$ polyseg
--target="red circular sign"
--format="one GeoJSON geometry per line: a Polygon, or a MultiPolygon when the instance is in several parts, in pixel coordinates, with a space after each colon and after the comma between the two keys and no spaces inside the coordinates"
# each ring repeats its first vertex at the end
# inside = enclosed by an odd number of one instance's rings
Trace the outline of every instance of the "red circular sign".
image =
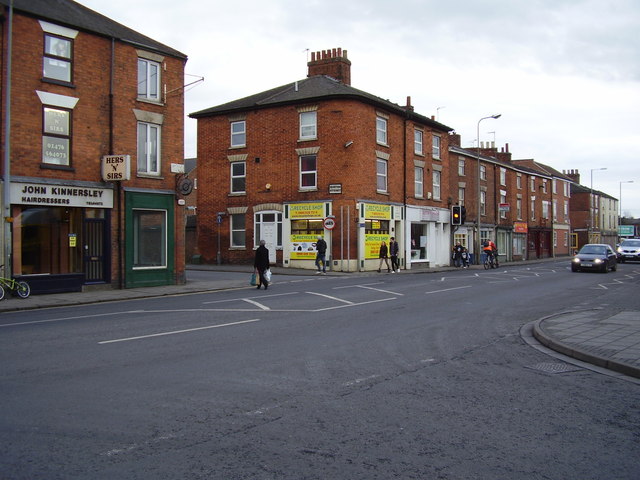
{"type": "Polygon", "coordinates": [[[331,230],[335,227],[336,223],[334,218],[328,217],[323,220],[324,229],[331,230]]]}

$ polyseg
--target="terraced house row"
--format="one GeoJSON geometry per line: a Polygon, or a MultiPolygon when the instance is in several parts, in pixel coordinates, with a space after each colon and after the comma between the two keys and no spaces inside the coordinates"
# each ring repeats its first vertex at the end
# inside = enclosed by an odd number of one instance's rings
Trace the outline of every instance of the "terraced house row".
{"type": "Polygon", "coordinates": [[[212,263],[252,264],[255,246],[264,238],[274,263],[289,267],[314,268],[315,243],[319,235],[327,241],[330,268],[344,271],[377,270],[378,248],[393,235],[401,246],[400,262],[405,270],[450,264],[451,245],[459,240],[474,254],[484,237],[496,240],[503,261],[569,254],[578,237],[572,215],[574,203],[581,222],[587,217],[586,238],[596,238],[605,224],[604,207],[594,212],[600,201],[578,202],[577,170],[566,175],[531,160],[513,160],[507,146],[464,149],[452,128],[414,110],[409,97],[403,107],[351,86],[351,61],[341,48],[312,53],[307,77],[242,99],[192,113],[198,128],[196,169],[184,157],[184,82],[185,54],[141,34],[71,0],[0,0],[2,140],[1,224],[0,247],[2,274],[28,280],[34,293],[185,283],[185,258],[212,263]],[[460,225],[451,225],[451,207],[465,208],[466,217],[460,225]]]}
{"type": "MultiPolygon", "coordinates": [[[[402,106],[350,86],[351,64],[346,51],[339,48],[312,53],[307,78],[191,114],[198,122],[197,254],[206,262],[249,263],[260,240],[266,240],[273,263],[300,268],[314,268],[315,242],[320,235],[327,241],[331,268],[343,271],[377,270],[380,243],[394,237],[401,246],[401,266],[406,269],[425,268],[450,264],[452,245],[460,241],[474,256],[485,239],[495,240],[502,261],[569,255],[579,245],[572,227],[572,199],[577,193],[576,178],[531,159],[514,159],[507,145],[499,150],[492,144],[482,144],[477,148],[462,148],[460,136],[450,127],[414,110],[409,96],[402,106]],[[452,225],[451,207],[461,206],[464,217],[459,225],[452,225]]],[[[593,241],[601,235],[597,224],[585,225],[593,241]]]]}
{"type": "Polygon", "coordinates": [[[184,157],[184,113],[183,84],[186,55],[69,0],[0,0],[0,28],[2,32],[1,84],[2,88],[2,232],[1,239],[3,275],[27,279],[34,294],[97,288],[148,286],[185,282],[184,241],[184,211],[175,185],[184,157]]]}

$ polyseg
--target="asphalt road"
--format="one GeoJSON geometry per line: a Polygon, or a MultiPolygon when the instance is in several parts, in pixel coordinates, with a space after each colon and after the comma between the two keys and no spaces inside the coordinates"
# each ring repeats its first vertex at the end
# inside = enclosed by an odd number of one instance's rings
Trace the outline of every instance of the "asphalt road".
{"type": "Polygon", "coordinates": [[[522,326],[543,316],[568,309],[598,306],[614,309],[639,309],[640,265],[623,264],[615,274],[572,274],[564,262],[477,272],[462,270],[444,274],[382,274],[378,276],[342,276],[278,277],[268,291],[245,288],[201,294],[2,314],[0,318],[1,401],[0,430],[0,479],[266,479],[637,479],[640,475],[640,386],[544,355],[524,342],[519,333],[522,326]]]}

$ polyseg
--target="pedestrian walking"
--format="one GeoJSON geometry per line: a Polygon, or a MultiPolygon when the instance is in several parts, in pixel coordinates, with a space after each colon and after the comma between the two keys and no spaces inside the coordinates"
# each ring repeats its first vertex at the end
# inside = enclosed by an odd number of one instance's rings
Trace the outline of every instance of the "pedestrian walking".
{"type": "Polygon", "coordinates": [[[382,265],[383,261],[386,265],[389,274],[391,272],[388,259],[388,248],[385,241],[382,241],[381,244],[379,252],[380,263],[377,272],[380,273],[382,265]]]}
{"type": "Polygon", "coordinates": [[[397,242],[394,237],[390,238],[389,250],[391,262],[391,266],[393,273],[397,273],[399,270],[399,261],[398,257],[399,253],[399,246],[397,242]]]}
{"type": "Polygon", "coordinates": [[[317,268],[317,274],[326,274],[326,256],[327,244],[325,240],[324,240],[322,236],[317,236],[316,249],[317,250],[315,264],[317,268]]]}
{"type": "Polygon", "coordinates": [[[254,263],[254,267],[258,273],[257,289],[260,289],[261,285],[265,285],[264,286],[265,291],[268,287],[268,282],[265,277],[265,273],[269,266],[269,252],[265,245],[265,240],[260,240],[259,246],[256,250],[254,263]]]}

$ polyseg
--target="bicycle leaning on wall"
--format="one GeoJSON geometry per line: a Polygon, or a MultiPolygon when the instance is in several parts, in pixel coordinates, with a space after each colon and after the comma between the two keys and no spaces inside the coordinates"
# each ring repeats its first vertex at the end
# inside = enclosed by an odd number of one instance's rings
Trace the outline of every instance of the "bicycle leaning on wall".
{"type": "MultiPolygon", "coordinates": [[[[25,281],[18,281],[13,278],[0,277],[0,300],[3,300],[7,291],[11,292],[13,294],[18,296],[23,299],[29,297],[31,292],[29,284],[25,281]]],[[[0,269],[4,267],[4,265],[0,265],[0,269]]]]}

